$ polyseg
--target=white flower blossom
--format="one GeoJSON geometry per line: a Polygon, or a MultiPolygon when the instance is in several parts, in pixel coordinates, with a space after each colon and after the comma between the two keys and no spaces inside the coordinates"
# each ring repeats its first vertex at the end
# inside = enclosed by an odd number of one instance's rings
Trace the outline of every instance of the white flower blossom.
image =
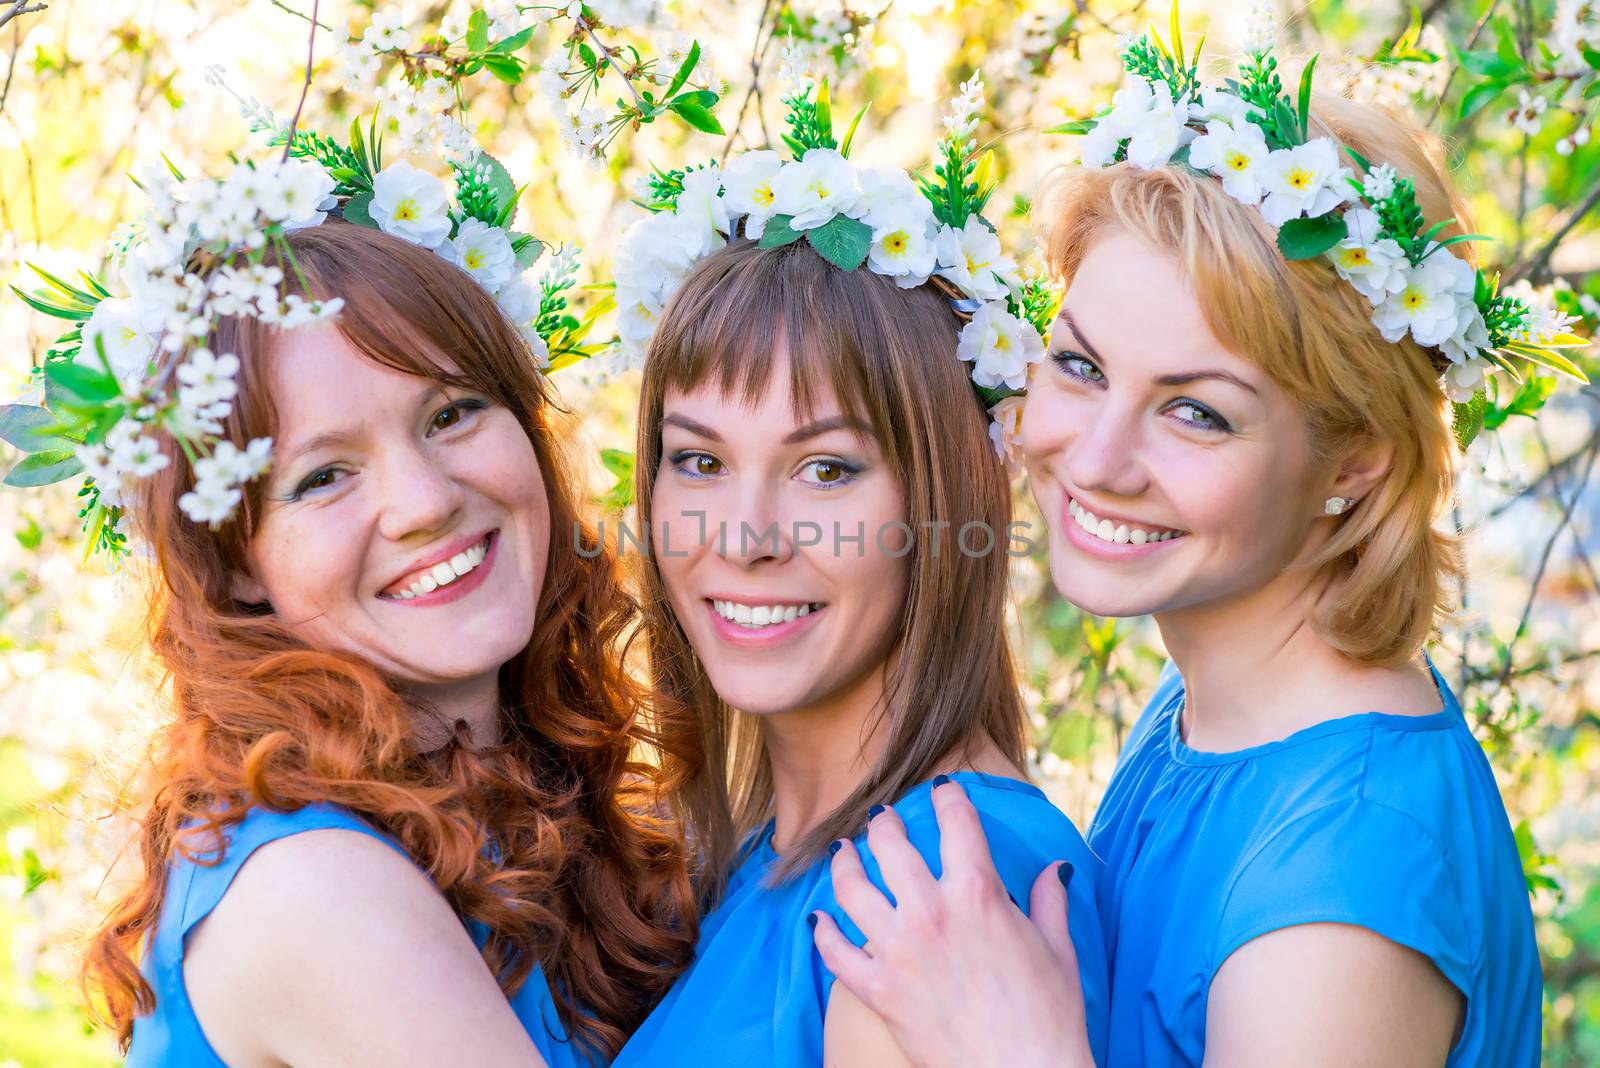
{"type": "Polygon", "coordinates": [[[1016,264],[1003,254],[998,236],[976,215],[971,215],[960,230],[941,225],[934,240],[939,266],[937,273],[953,282],[969,297],[985,301],[1003,299],[1009,291],[1006,278],[1016,270],[1016,264]]]}
{"type": "Polygon", "coordinates": [[[404,12],[397,10],[380,10],[373,13],[372,19],[363,36],[363,41],[375,50],[396,51],[408,51],[414,43],[414,34],[406,27],[404,12]]]}
{"type": "Polygon", "coordinates": [[[1085,166],[1102,167],[1110,164],[1123,140],[1128,140],[1127,159],[1137,168],[1152,169],[1166,165],[1178,150],[1194,138],[1194,132],[1185,126],[1189,112],[1188,94],[1174,102],[1164,85],[1157,90],[1141,77],[1129,76],[1125,85],[1114,94],[1112,108],[1084,137],[1080,146],[1080,159],[1085,166]]]}
{"type": "Polygon", "coordinates": [[[1189,115],[1190,119],[1208,123],[1218,121],[1236,127],[1249,121],[1251,115],[1259,111],[1237,95],[1215,88],[1202,88],[1199,102],[1190,104],[1189,115]]]}
{"type": "Polygon", "coordinates": [[[1247,24],[1244,49],[1246,54],[1257,55],[1271,51],[1275,43],[1277,30],[1275,13],[1273,0],[1253,0],[1247,24]]]}
{"type": "Polygon", "coordinates": [[[746,216],[745,237],[752,239],[759,239],[767,220],[773,215],[776,196],[773,188],[776,177],[783,166],[783,160],[777,152],[769,150],[743,152],[731,160],[722,172],[724,192],[723,198],[730,216],[746,216]]]}
{"type": "Polygon", "coordinates": [[[205,524],[214,529],[230,517],[242,498],[242,490],[223,482],[202,480],[196,483],[195,488],[179,497],[179,507],[190,520],[198,524],[205,524]]]}
{"type": "Polygon", "coordinates": [[[509,236],[503,228],[488,225],[478,219],[468,218],[461,222],[456,237],[449,240],[441,250],[445,257],[465,271],[487,291],[496,294],[519,270],[509,236]]]}
{"type": "Polygon", "coordinates": [[[1458,364],[1453,364],[1445,371],[1444,380],[1447,394],[1450,400],[1456,403],[1465,403],[1471,400],[1474,395],[1483,385],[1486,374],[1493,368],[1487,359],[1479,357],[1470,359],[1458,364]]]}
{"type": "Polygon", "coordinates": [[[1021,423],[1025,400],[1022,396],[1012,396],[1003,399],[989,409],[990,421],[988,429],[991,440],[998,456],[1008,469],[1014,471],[1021,466],[1023,457],[1021,443],[1021,423]]]}
{"type": "Polygon", "coordinates": [[[1518,89],[1518,103],[1508,114],[1509,121],[1519,130],[1531,136],[1537,134],[1542,126],[1544,113],[1548,106],[1548,101],[1542,95],[1529,93],[1526,88],[1518,89]]]}
{"type": "Polygon", "coordinates": [[[1267,195],[1261,206],[1261,213],[1272,226],[1279,227],[1291,219],[1302,217],[1318,217],[1351,199],[1355,192],[1349,183],[1351,172],[1339,164],[1338,150],[1328,138],[1318,138],[1293,148],[1271,151],[1262,165],[1262,185],[1267,195]]]}
{"type": "Polygon", "coordinates": [[[714,163],[703,168],[685,173],[683,180],[683,189],[677,200],[676,214],[679,220],[678,233],[688,241],[687,254],[696,259],[725,244],[725,237],[731,229],[728,205],[721,195],[722,187],[720,168],[714,163]]]}
{"type": "Polygon", "coordinates": [[[565,53],[558,51],[548,56],[538,67],[537,82],[540,90],[551,103],[559,107],[563,105],[567,87],[566,80],[568,61],[565,53]]]}
{"type": "Polygon", "coordinates": [[[176,375],[179,381],[192,390],[193,406],[200,407],[231,400],[238,393],[235,378],[240,366],[239,357],[230,353],[218,355],[203,347],[192,351],[187,359],[176,368],[176,375]]]}
{"type": "Polygon", "coordinates": [[[855,168],[835,150],[812,148],[800,160],[784,164],[773,181],[774,214],[791,216],[791,227],[797,231],[821,226],[838,214],[849,214],[855,207],[860,193],[855,168]]]}
{"type": "Polygon", "coordinates": [[[1348,236],[1327,253],[1340,277],[1349,282],[1375,306],[1405,289],[1409,263],[1402,248],[1391,238],[1379,238],[1380,226],[1376,213],[1364,208],[1352,208],[1343,216],[1348,236]]]}
{"type": "Polygon", "coordinates": [[[957,353],[961,360],[973,364],[972,380],[982,388],[1025,389],[1029,367],[1044,358],[1043,340],[1030,324],[1010,314],[1003,301],[996,300],[983,305],[963,328],[959,337],[957,353]]]}
{"type": "Polygon", "coordinates": [[[911,177],[904,170],[867,168],[857,171],[860,194],[856,206],[850,214],[876,228],[883,213],[890,213],[898,217],[908,210],[932,218],[932,206],[911,177]]]}
{"type": "Polygon", "coordinates": [[[154,354],[156,338],[161,333],[163,317],[158,307],[146,302],[114,297],[101,300],[82,328],[82,345],[77,362],[101,369],[99,348],[103,348],[112,373],[125,390],[132,390],[144,377],[154,354]]]}
{"type": "Polygon", "coordinates": [[[876,273],[894,278],[900,288],[912,288],[926,282],[937,265],[935,245],[935,225],[930,211],[917,209],[914,205],[878,209],[872,214],[873,236],[868,255],[869,268],[876,273]]]}
{"type": "Polygon", "coordinates": [[[1372,169],[1362,178],[1363,192],[1371,202],[1383,202],[1394,195],[1399,174],[1392,165],[1385,163],[1372,169]]]}
{"type": "Polygon", "coordinates": [[[444,184],[435,176],[422,171],[404,161],[398,161],[383,168],[373,179],[373,198],[368,211],[381,229],[429,249],[435,249],[448,237],[451,227],[448,198],[444,184]]]}
{"type": "Polygon", "coordinates": [[[1373,320],[1387,341],[1398,342],[1409,332],[1418,344],[1428,347],[1439,346],[1459,334],[1465,305],[1471,305],[1477,275],[1467,263],[1444,250],[1426,258],[1420,264],[1406,269],[1406,285],[1376,309],[1373,320]]]}
{"type": "Polygon", "coordinates": [[[1262,130],[1251,122],[1241,121],[1232,125],[1222,121],[1208,121],[1205,133],[1195,139],[1190,146],[1189,161],[1195,168],[1209,171],[1222,179],[1224,190],[1238,202],[1249,205],[1259,204],[1265,193],[1262,183],[1263,163],[1270,153],[1262,130]]]}

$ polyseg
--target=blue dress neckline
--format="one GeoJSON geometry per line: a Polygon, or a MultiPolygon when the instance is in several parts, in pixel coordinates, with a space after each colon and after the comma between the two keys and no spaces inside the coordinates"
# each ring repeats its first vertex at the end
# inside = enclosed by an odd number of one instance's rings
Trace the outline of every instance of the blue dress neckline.
{"type": "Polygon", "coordinates": [[[1369,711],[1331,718],[1298,730],[1280,739],[1230,751],[1205,751],[1191,748],[1182,738],[1182,717],[1186,690],[1181,687],[1175,692],[1168,724],[1169,747],[1173,760],[1183,765],[1210,766],[1247,761],[1340,733],[1377,728],[1401,731],[1425,731],[1446,729],[1462,721],[1462,712],[1455,696],[1429,657],[1423,654],[1442,704],[1438,712],[1414,715],[1369,711]]]}

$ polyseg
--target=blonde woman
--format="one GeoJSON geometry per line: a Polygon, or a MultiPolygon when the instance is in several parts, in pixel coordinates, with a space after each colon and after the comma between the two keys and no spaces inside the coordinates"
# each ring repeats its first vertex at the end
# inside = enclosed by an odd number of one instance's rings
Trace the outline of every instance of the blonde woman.
{"type": "MultiPolygon", "coordinates": [[[[1172,660],[1128,741],[1089,836],[1105,867],[1099,897],[1112,975],[1110,1065],[1531,1065],[1539,1062],[1541,975],[1518,851],[1489,765],[1454,695],[1422,651],[1460,566],[1457,540],[1435,524],[1450,502],[1454,456],[1450,396],[1471,395],[1505,305],[1482,307],[1464,245],[1436,246],[1406,200],[1428,221],[1465,218],[1433,144],[1418,129],[1376,108],[1317,98],[1303,146],[1254,102],[1207,92],[1174,135],[1190,166],[1110,161],[1142,152],[1117,121],[1154,114],[1167,85],[1130,87],[1084,155],[1110,163],[1054,175],[1036,208],[1051,268],[1070,286],[1051,340],[1051,362],[1032,381],[1022,430],[1033,490],[1049,526],[1053,580],[1068,600],[1097,615],[1154,615],[1172,660]],[[1288,169],[1306,163],[1303,203],[1271,200],[1283,191],[1258,164],[1272,150],[1288,169]],[[1307,240],[1334,207],[1343,217],[1332,248],[1307,240]],[[1341,160],[1358,162],[1367,181],[1337,172],[1341,160]],[[1253,193],[1236,179],[1252,171],[1265,182],[1253,193]]],[[[1078,1021],[1058,919],[1036,931],[1002,899],[979,911],[951,904],[956,886],[993,877],[958,788],[942,787],[933,800],[945,817],[945,852],[967,857],[959,882],[889,908],[842,851],[833,875],[874,947],[869,958],[821,923],[817,939],[825,960],[926,1064],[960,1064],[996,1030],[1014,1036],[1018,1063],[1071,1064],[1078,1021]]],[[[910,865],[884,875],[890,892],[925,873],[910,865]]],[[[1264,85],[1258,56],[1240,92],[1264,85]]]]}

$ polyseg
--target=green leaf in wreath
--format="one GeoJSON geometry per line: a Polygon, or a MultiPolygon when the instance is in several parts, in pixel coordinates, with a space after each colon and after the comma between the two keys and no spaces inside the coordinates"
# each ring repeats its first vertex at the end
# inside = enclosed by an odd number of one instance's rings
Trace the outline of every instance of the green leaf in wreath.
{"type": "Polygon", "coordinates": [[[58,387],[73,406],[97,408],[121,395],[120,387],[114,376],[107,371],[83,363],[59,361],[47,364],[45,371],[47,381],[58,387]]]}
{"type": "Polygon", "coordinates": [[[1454,412],[1453,426],[1456,442],[1464,452],[1483,429],[1487,406],[1486,393],[1481,389],[1474,394],[1470,402],[1453,404],[1454,412]]]}
{"type": "Polygon", "coordinates": [[[792,226],[792,215],[775,215],[766,222],[759,243],[760,248],[772,248],[784,246],[794,242],[804,235],[804,231],[795,230],[792,226]]]}
{"type": "Polygon", "coordinates": [[[39,487],[59,482],[78,474],[83,470],[83,466],[74,453],[65,449],[29,454],[11,469],[4,479],[6,485],[22,488],[39,487]]]}
{"type": "Polygon", "coordinates": [[[25,453],[37,453],[70,448],[73,443],[55,415],[45,408],[21,404],[0,405],[0,439],[25,453]]]}
{"type": "Polygon", "coordinates": [[[358,194],[347,200],[342,209],[343,218],[348,222],[375,229],[379,228],[378,223],[371,217],[370,208],[374,196],[372,192],[367,191],[358,194]]]}
{"type": "Polygon", "coordinates": [[[1320,255],[1332,248],[1347,237],[1347,227],[1342,217],[1330,212],[1314,218],[1301,218],[1289,220],[1279,229],[1277,243],[1286,259],[1292,261],[1310,259],[1320,255]]]}
{"type": "Polygon", "coordinates": [[[859,267],[866,259],[871,248],[872,230],[865,222],[842,215],[837,215],[823,225],[806,231],[807,240],[822,257],[842,270],[849,272],[859,267]]]}

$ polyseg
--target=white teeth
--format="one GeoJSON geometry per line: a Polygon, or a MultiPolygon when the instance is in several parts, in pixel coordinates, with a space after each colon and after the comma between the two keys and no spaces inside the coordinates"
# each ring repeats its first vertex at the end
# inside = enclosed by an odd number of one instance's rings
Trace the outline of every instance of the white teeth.
{"type": "Polygon", "coordinates": [[[1074,499],[1069,498],[1069,512],[1079,526],[1089,533],[1102,540],[1116,544],[1140,545],[1171,540],[1183,532],[1175,530],[1154,531],[1117,523],[1096,516],[1085,508],[1074,499]]]}
{"type": "Polygon", "coordinates": [[[792,622],[821,607],[820,603],[800,605],[751,605],[721,600],[713,600],[713,606],[718,615],[727,620],[752,629],[792,622]]]}
{"type": "Polygon", "coordinates": [[[434,565],[418,574],[416,579],[397,593],[388,595],[395,599],[408,600],[425,595],[470,573],[483,562],[487,554],[487,545],[485,541],[459,553],[448,560],[434,565]]]}

